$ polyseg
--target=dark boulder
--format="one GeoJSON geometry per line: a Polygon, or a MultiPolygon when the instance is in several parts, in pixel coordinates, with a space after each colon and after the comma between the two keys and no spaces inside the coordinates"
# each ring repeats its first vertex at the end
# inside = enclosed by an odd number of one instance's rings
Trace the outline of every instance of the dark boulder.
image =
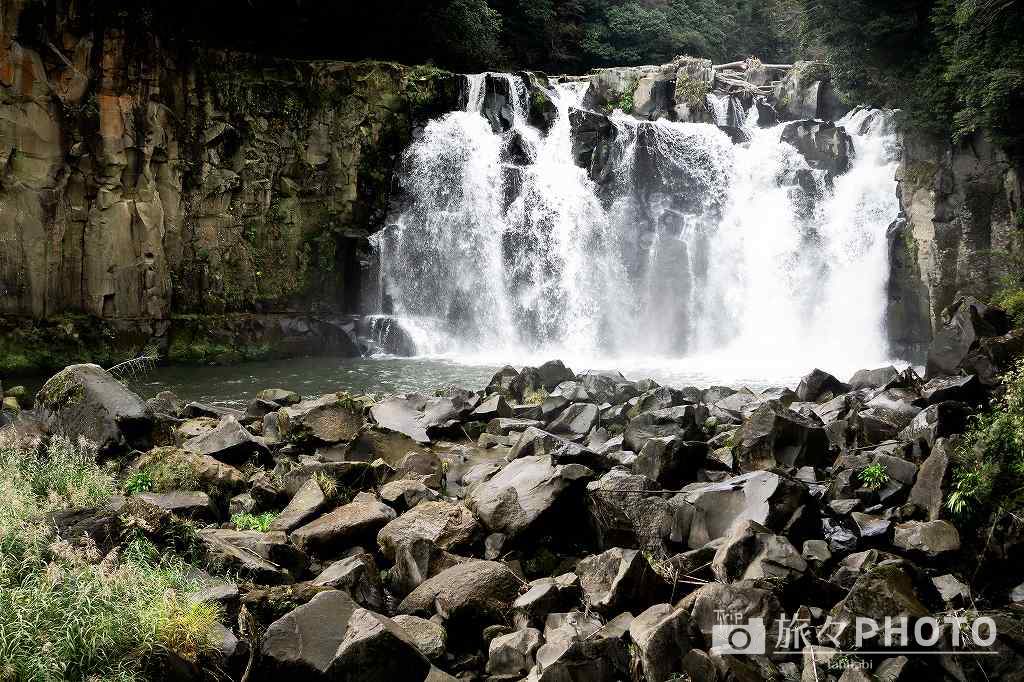
{"type": "Polygon", "coordinates": [[[195,454],[207,456],[229,463],[240,464],[252,458],[269,458],[269,450],[262,440],[253,435],[232,416],[226,416],[221,419],[216,428],[206,433],[187,440],[183,445],[184,449],[195,454]]]}
{"type": "Polygon", "coordinates": [[[642,413],[630,420],[624,432],[623,448],[638,453],[649,439],[668,436],[674,436],[687,440],[700,440],[704,436],[703,425],[709,414],[706,406],[686,404],[642,413]]]}
{"type": "Polygon", "coordinates": [[[798,578],[807,570],[807,564],[801,554],[784,536],[776,534],[754,521],[746,520],[735,525],[717,550],[712,563],[712,569],[716,578],[724,583],[748,579],[776,579],[782,581],[798,578]]]}
{"type": "Polygon", "coordinates": [[[830,442],[823,426],[817,418],[806,417],[784,406],[778,400],[769,400],[758,407],[744,423],[737,437],[738,443],[734,450],[739,467],[744,470],[768,469],[777,466],[797,467],[802,466],[825,466],[830,448],[830,442]]]}
{"type": "MultiPolygon", "coordinates": [[[[593,477],[593,471],[579,464],[556,465],[551,457],[546,455],[533,455],[513,460],[488,479],[472,485],[466,498],[466,505],[476,513],[487,528],[492,532],[501,532],[510,537],[514,537],[531,529],[544,516],[575,491],[582,492],[586,482],[593,477]]],[[[558,528],[545,528],[550,532],[558,528]]],[[[551,519],[557,524],[558,519],[551,519]]]]}
{"type": "Polygon", "coordinates": [[[479,560],[471,560],[456,565],[424,581],[405,597],[397,607],[397,613],[427,617],[437,614],[446,622],[448,631],[476,636],[485,626],[503,621],[505,613],[518,595],[521,581],[504,563],[479,560]]]}
{"type": "Polygon", "coordinates": [[[895,377],[898,373],[894,367],[890,365],[889,366],[873,369],[866,369],[858,370],[850,379],[848,383],[851,390],[856,390],[864,388],[880,388],[885,385],[895,377]]]}
{"type": "Polygon", "coordinates": [[[829,178],[845,173],[849,168],[853,152],[853,141],[843,128],[826,121],[816,120],[802,120],[789,123],[782,130],[781,141],[790,144],[802,154],[812,168],[825,171],[829,178]]]}
{"type": "Polygon", "coordinates": [[[612,548],[600,554],[586,557],[579,562],[576,569],[585,601],[589,607],[605,615],[617,614],[628,609],[644,608],[665,599],[667,586],[663,578],[656,573],[642,552],[634,549],[612,548]]]}
{"type": "Polygon", "coordinates": [[[812,372],[802,378],[796,390],[798,400],[806,402],[818,402],[821,397],[832,398],[847,391],[851,388],[833,376],[819,369],[814,369],[812,372]]]}
{"type": "Polygon", "coordinates": [[[782,477],[768,471],[758,471],[712,483],[691,484],[680,495],[683,502],[676,516],[673,534],[694,549],[699,548],[711,541],[726,536],[737,521],[752,520],[776,532],[782,529],[806,500],[807,488],[803,483],[782,477]]]}
{"type": "Polygon", "coordinates": [[[976,349],[978,344],[983,337],[996,337],[1007,333],[1010,329],[1010,320],[1006,313],[1000,309],[985,304],[970,296],[960,296],[943,313],[944,321],[942,327],[937,330],[929,347],[926,368],[926,378],[957,374],[972,350],[976,349]]]}
{"type": "Polygon", "coordinates": [[[680,487],[684,482],[696,481],[697,471],[704,465],[708,452],[708,444],[702,441],[685,441],[675,435],[656,438],[651,438],[644,445],[638,455],[635,465],[636,471],[646,476],[664,488],[673,489],[680,487]]]}
{"type": "Polygon", "coordinates": [[[151,444],[154,416],[143,400],[98,365],[80,364],[68,366],[46,381],[36,396],[36,409],[46,427],[53,433],[61,433],[74,437],[83,436],[96,445],[100,454],[117,454],[131,448],[147,450],[151,444]]]}
{"type": "Polygon", "coordinates": [[[342,506],[294,530],[290,536],[291,541],[303,550],[325,556],[329,556],[358,543],[374,540],[379,530],[396,517],[396,512],[369,493],[358,493],[351,503],[342,506]]]}
{"type": "Polygon", "coordinates": [[[262,642],[258,679],[267,681],[288,678],[319,681],[356,682],[392,682],[396,680],[423,681],[431,673],[431,665],[412,640],[395,622],[381,615],[360,607],[345,593],[338,591],[325,591],[316,595],[307,603],[298,607],[269,626],[262,642]]]}

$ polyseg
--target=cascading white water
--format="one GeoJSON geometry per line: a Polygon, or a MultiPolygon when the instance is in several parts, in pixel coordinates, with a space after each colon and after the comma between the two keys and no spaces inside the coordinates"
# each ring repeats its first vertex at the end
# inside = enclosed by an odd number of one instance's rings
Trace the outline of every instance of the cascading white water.
{"type": "Polygon", "coordinates": [[[528,92],[519,76],[492,74],[491,81],[507,83],[509,126],[498,134],[484,116],[486,75],[470,76],[466,108],[431,121],[404,156],[400,179],[403,200],[388,226],[373,238],[379,257],[383,310],[403,319],[421,354],[446,355],[472,362],[536,362],[558,356],[577,367],[670,368],[699,380],[788,379],[816,365],[840,374],[888,360],[883,323],[887,272],[885,230],[898,211],[894,177],[896,157],[889,112],[858,109],[839,122],[854,138],[855,155],[850,170],[829,185],[791,145],[780,142],[781,126],[758,128],[756,107],[742,120],[742,105],[724,99],[714,104],[724,123],[741,124],[750,142],[736,144],[715,125],[641,121],[616,113],[607,175],[597,183],[574,162],[570,110],[581,103],[586,83],[552,84],[550,93],[558,111],[546,134],[528,124],[528,92]]]}

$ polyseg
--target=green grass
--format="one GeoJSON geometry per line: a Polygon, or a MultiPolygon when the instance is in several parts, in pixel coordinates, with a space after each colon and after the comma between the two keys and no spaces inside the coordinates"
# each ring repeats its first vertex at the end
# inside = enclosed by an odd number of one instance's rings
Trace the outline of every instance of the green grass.
{"type": "Polygon", "coordinates": [[[157,448],[146,455],[140,469],[126,478],[123,488],[126,494],[141,492],[164,492],[176,490],[202,490],[203,486],[199,476],[188,456],[173,448],[157,448]]]}
{"type": "Polygon", "coordinates": [[[162,555],[152,543],[136,535],[105,555],[89,538],[59,538],[45,515],[62,509],[103,505],[118,489],[113,476],[96,465],[93,448],[85,442],[55,436],[45,448],[22,440],[9,429],[0,433],[0,679],[7,681],[108,680],[148,680],[146,664],[153,662],[160,651],[171,650],[192,661],[212,649],[212,629],[220,614],[216,606],[191,603],[187,595],[200,587],[183,561],[162,555]]]}
{"type": "Polygon", "coordinates": [[[242,513],[233,515],[230,520],[231,524],[238,530],[255,530],[263,533],[268,532],[270,526],[276,518],[278,514],[274,512],[265,512],[260,514],[242,513]]]}

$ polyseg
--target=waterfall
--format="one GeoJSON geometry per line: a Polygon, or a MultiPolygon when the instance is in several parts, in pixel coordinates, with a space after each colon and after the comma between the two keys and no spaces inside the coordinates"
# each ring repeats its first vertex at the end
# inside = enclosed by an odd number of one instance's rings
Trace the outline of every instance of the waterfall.
{"type": "Polygon", "coordinates": [[[747,113],[737,98],[708,99],[720,123],[743,129],[749,141],[736,145],[717,125],[637,120],[616,112],[605,173],[593,177],[575,163],[570,110],[580,107],[587,83],[550,83],[548,91],[556,110],[546,132],[530,124],[529,95],[523,77],[501,73],[469,76],[465,108],[430,121],[403,156],[399,173],[400,197],[386,227],[372,238],[380,263],[380,310],[403,322],[419,352],[446,355],[472,362],[537,362],[557,355],[577,365],[592,367],[679,366],[722,381],[760,371],[760,376],[788,377],[818,365],[840,374],[888,360],[883,321],[887,272],[885,230],[898,211],[895,189],[896,138],[891,129],[891,112],[857,109],[839,122],[853,138],[855,153],[850,170],[829,182],[790,145],[780,142],[782,126],[758,127],[756,106],[747,113]]]}

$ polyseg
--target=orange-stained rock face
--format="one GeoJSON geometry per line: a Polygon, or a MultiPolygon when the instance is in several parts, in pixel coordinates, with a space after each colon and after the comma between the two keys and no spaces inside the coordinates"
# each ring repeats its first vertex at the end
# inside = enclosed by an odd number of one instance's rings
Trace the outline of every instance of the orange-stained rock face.
{"type": "MultiPolygon", "coordinates": [[[[26,0],[10,0],[0,11],[0,293],[0,313],[43,317],[77,310],[114,320],[166,320],[173,311],[204,313],[338,309],[350,304],[357,294],[350,288],[366,238],[386,212],[392,163],[411,135],[410,88],[437,94],[442,88],[391,63],[303,63],[208,50],[166,50],[157,36],[100,26],[64,15],[47,25],[47,41],[34,50],[18,42],[18,20],[26,0]],[[75,35],[75,25],[97,32],[75,35]]],[[[449,79],[448,97],[457,98],[455,79],[449,79]]]]}

